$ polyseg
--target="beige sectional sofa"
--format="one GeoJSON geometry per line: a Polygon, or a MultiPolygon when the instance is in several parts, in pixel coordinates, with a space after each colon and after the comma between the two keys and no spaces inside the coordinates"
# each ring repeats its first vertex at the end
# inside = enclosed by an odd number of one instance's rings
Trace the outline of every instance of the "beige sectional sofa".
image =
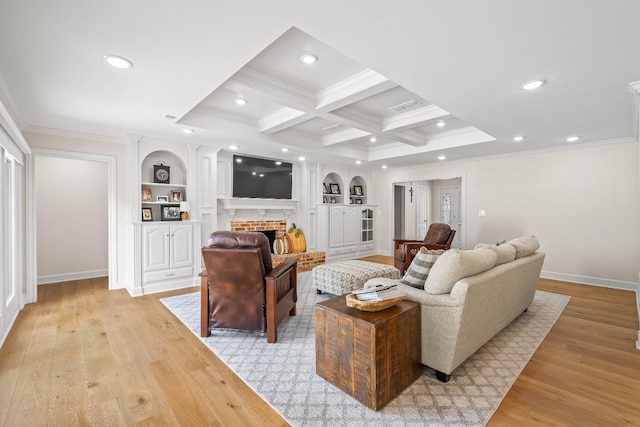
{"type": "MultiPolygon", "coordinates": [[[[434,369],[440,381],[448,381],[451,373],[464,361],[529,307],[533,300],[545,255],[537,251],[539,244],[533,235],[497,245],[479,245],[473,250],[450,250],[437,255],[437,260],[427,267],[430,271],[422,289],[395,281],[405,294],[405,299],[417,302],[421,305],[422,364],[434,369]]],[[[390,284],[391,279],[373,279],[365,285],[390,284]]],[[[429,252],[423,248],[423,253],[429,252]]]]}

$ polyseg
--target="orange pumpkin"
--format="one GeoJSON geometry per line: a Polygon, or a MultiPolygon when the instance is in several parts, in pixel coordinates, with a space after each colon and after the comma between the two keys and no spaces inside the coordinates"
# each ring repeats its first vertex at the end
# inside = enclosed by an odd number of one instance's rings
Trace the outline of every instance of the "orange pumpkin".
{"type": "Polygon", "coordinates": [[[306,251],[306,243],[303,231],[296,227],[295,223],[292,223],[292,227],[288,230],[287,235],[289,239],[289,246],[290,252],[295,253],[301,253],[306,251]]]}

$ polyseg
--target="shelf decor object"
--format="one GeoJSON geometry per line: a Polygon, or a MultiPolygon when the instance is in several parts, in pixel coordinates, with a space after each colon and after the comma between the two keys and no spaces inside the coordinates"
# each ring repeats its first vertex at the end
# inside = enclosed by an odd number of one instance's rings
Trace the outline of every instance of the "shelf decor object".
{"type": "Polygon", "coordinates": [[[191,209],[190,206],[190,202],[186,201],[181,201],[180,204],[181,217],[182,221],[188,221],[190,217],[189,213],[191,209]]]}
{"type": "Polygon", "coordinates": [[[170,184],[170,166],[164,165],[161,163],[158,165],[154,165],[154,183],[159,183],[170,184]]]}
{"type": "Polygon", "coordinates": [[[146,221],[145,222],[149,221],[153,221],[152,211],[151,208],[142,208],[142,221],[146,221]]]}
{"type": "Polygon", "coordinates": [[[170,205],[161,205],[161,221],[180,221],[181,219],[180,210],[180,206],[170,205]]]}
{"type": "Polygon", "coordinates": [[[143,188],[142,191],[142,197],[141,195],[142,202],[151,202],[152,200],[152,194],[151,189],[145,188],[143,188]]]}

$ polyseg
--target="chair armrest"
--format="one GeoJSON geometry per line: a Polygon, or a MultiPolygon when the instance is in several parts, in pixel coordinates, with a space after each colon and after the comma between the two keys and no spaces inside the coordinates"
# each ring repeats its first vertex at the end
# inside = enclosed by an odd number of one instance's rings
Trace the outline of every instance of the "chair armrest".
{"type": "Polygon", "coordinates": [[[287,258],[271,270],[265,277],[265,278],[269,277],[276,278],[284,274],[294,266],[298,263],[298,258],[287,258]]]}
{"type": "Polygon", "coordinates": [[[399,249],[401,245],[403,245],[407,243],[422,243],[422,241],[411,239],[394,239],[394,247],[395,249],[399,249]]]}

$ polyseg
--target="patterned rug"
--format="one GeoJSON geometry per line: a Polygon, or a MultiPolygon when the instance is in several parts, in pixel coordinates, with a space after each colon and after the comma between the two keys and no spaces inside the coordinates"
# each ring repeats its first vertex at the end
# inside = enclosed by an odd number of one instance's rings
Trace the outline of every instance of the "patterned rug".
{"type": "MultiPolygon", "coordinates": [[[[297,315],[284,320],[278,327],[278,343],[268,344],[265,337],[245,333],[225,332],[214,332],[202,341],[293,426],[438,426],[449,425],[482,426],[488,421],[519,374],[558,318],[569,300],[567,296],[538,291],[528,311],[519,317],[454,371],[448,384],[437,381],[433,371],[423,366],[422,376],[380,411],[373,411],[315,374],[314,305],[332,295],[316,295],[311,272],[299,273],[297,315]]],[[[196,336],[200,336],[199,317],[200,293],[190,293],[161,300],[196,336]]]]}

